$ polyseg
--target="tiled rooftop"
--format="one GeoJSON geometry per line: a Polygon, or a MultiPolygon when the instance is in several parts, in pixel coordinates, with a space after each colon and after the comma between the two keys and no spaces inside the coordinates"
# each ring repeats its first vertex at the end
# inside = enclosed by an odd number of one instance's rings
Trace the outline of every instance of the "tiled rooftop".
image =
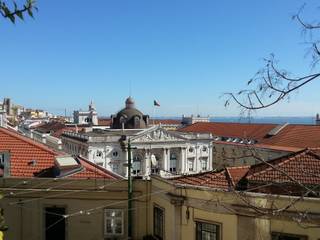
{"type": "Polygon", "coordinates": [[[290,148],[305,148],[309,147],[311,148],[320,147],[320,125],[309,125],[289,124],[284,126],[278,133],[273,136],[268,135],[271,131],[279,126],[275,124],[255,124],[233,123],[222,123],[212,122],[210,123],[196,123],[192,125],[186,127],[178,130],[185,132],[211,133],[215,136],[235,138],[250,139],[256,140],[258,144],[260,144],[263,146],[278,146],[290,148]]]}
{"type": "Polygon", "coordinates": [[[240,180],[244,179],[249,183],[261,183],[259,184],[273,183],[277,185],[286,183],[292,185],[297,185],[301,184],[310,186],[311,185],[320,185],[320,149],[306,149],[296,153],[267,162],[269,164],[262,163],[251,166],[233,167],[229,167],[220,172],[208,172],[192,175],[183,176],[171,179],[175,184],[191,185],[195,186],[217,188],[223,190],[227,190],[231,188],[236,187],[240,180]]]}
{"type": "Polygon", "coordinates": [[[250,181],[269,182],[283,183],[288,182],[292,182],[290,177],[303,184],[320,184],[320,156],[316,150],[307,149],[294,154],[269,161],[268,164],[262,163],[255,165],[251,167],[248,174],[246,178],[250,181]]]}
{"type": "MultiPolygon", "coordinates": [[[[53,167],[55,162],[56,157],[63,154],[54,151],[50,149],[44,145],[36,142],[17,133],[10,130],[4,128],[0,128],[0,151],[8,151],[10,154],[10,176],[15,177],[33,177],[43,170],[48,169],[53,167]]],[[[84,168],[84,170],[70,177],[75,178],[106,178],[113,179],[118,178],[110,172],[83,159],[79,161],[84,168]]]]}
{"type": "Polygon", "coordinates": [[[229,186],[229,183],[226,177],[226,172],[224,171],[220,171],[222,172],[207,172],[198,174],[182,176],[177,178],[172,179],[173,182],[177,184],[190,185],[206,187],[217,188],[221,189],[228,190],[229,186]]]}

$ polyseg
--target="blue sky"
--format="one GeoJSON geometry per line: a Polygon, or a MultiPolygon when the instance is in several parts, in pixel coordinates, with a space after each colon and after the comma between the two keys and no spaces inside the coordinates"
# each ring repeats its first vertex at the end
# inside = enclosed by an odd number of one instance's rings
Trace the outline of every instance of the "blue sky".
{"type": "MultiPolygon", "coordinates": [[[[305,1],[295,0],[226,0],[222,1],[208,0],[104,0],[95,1],[61,0],[50,1],[38,0],[39,12],[35,14],[35,20],[28,19],[15,25],[0,19],[1,52],[0,65],[0,97],[9,96],[17,103],[30,107],[40,108],[63,114],[65,107],[68,112],[81,108],[85,109],[92,98],[101,115],[110,115],[121,108],[125,99],[131,92],[137,103],[138,108],[151,115],[153,99],[157,99],[161,104],[155,114],[159,116],[179,116],[183,114],[198,114],[217,116],[235,116],[239,114],[239,110],[235,105],[225,109],[221,97],[224,92],[237,91],[245,87],[246,83],[263,64],[262,58],[274,52],[280,61],[280,65],[296,73],[309,73],[309,62],[305,55],[306,46],[302,44],[303,40],[299,25],[290,18],[305,1]]],[[[289,103],[285,102],[266,110],[258,112],[258,116],[310,116],[320,111],[319,81],[307,86],[292,97],[289,103]]],[[[317,6],[317,1],[307,1],[307,11],[317,6]]],[[[316,12],[309,11],[308,18],[316,17],[316,12]]]]}

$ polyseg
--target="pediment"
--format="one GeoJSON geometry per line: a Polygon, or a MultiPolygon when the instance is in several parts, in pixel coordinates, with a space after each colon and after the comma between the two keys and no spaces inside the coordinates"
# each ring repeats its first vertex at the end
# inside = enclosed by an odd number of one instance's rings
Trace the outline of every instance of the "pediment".
{"type": "Polygon", "coordinates": [[[143,132],[137,136],[133,138],[132,137],[132,142],[174,142],[185,141],[186,139],[176,134],[172,133],[160,128],[159,128],[149,131],[143,132]]]}

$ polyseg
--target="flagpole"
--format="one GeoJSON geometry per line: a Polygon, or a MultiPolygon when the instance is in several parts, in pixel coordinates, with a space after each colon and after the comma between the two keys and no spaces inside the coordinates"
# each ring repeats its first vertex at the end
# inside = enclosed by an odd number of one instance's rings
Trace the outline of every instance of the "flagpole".
{"type": "Polygon", "coordinates": [[[156,107],[154,103],[153,105],[153,127],[155,124],[154,125],[155,122],[155,107],[156,107]]]}

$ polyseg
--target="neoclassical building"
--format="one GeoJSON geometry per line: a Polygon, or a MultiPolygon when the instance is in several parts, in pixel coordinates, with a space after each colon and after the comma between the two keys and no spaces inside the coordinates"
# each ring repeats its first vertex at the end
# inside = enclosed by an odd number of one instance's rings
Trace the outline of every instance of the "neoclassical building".
{"type": "Polygon", "coordinates": [[[176,175],[196,173],[204,171],[212,170],[212,135],[207,133],[201,134],[168,131],[162,128],[161,125],[153,126],[149,126],[149,116],[144,114],[135,108],[134,100],[130,97],[126,100],[125,107],[115,115],[111,115],[112,121],[111,129],[97,129],[90,132],[77,133],[71,132],[65,132],[62,136],[63,147],[66,152],[76,155],[82,155],[92,162],[116,173],[127,176],[127,165],[128,157],[127,150],[121,147],[121,139],[125,138],[130,140],[133,148],[132,153],[132,160],[133,164],[132,171],[133,175],[147,178],[151,173],[155,174],[159,174],[164,177],[176,175]]]}

